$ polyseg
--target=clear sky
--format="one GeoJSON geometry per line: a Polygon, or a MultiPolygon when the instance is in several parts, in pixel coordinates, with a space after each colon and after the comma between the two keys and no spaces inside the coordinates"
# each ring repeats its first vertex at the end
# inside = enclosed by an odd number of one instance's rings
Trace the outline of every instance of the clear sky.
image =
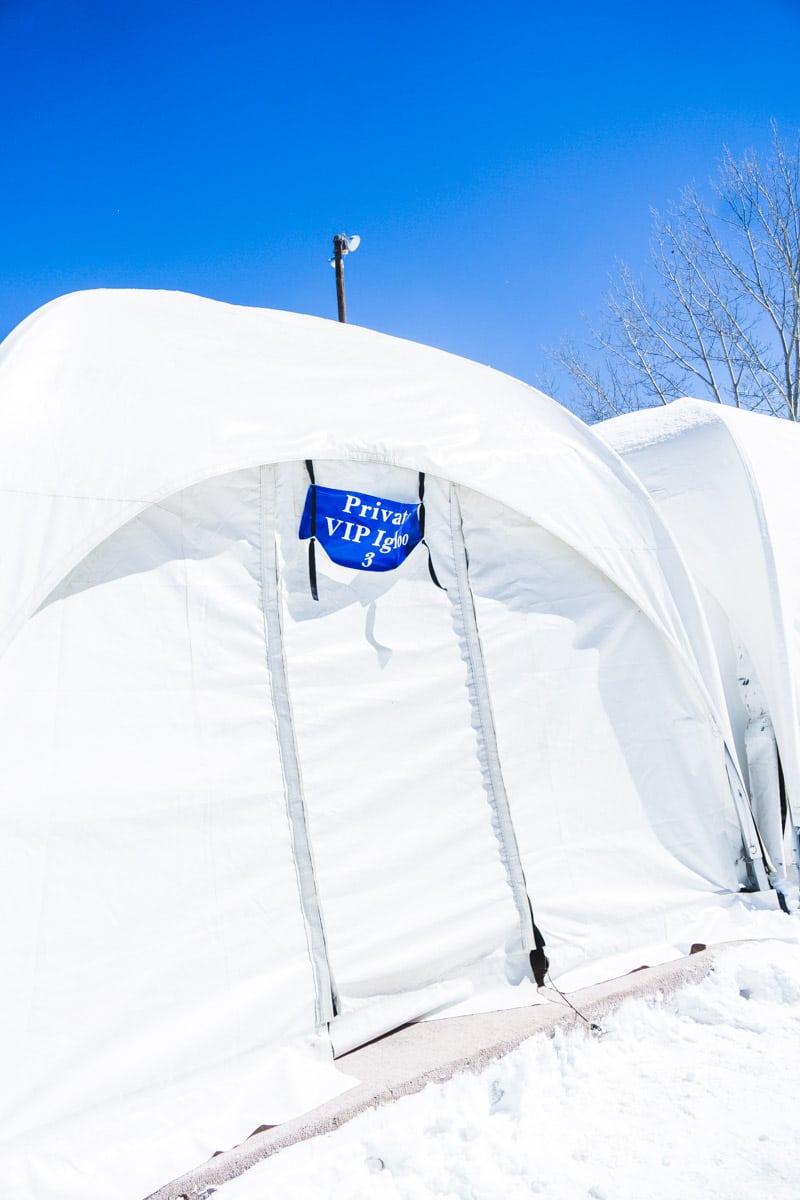
{"type": "Polygon", "coordinates": [[[581,313],[596,313],[616,256],[638,269],[646,264],[651,206],[663,207],[685,183],[708,180],[722,147],[769,149],[771,116],[791,140],[800,126],[797,50],[800,43],[800,0],[673,0],[671,4],[490,2],[435,0],[273,4],[265,0],[0,0],[0,91],[4,116],[0,157],[0,337],[37,306],[69,290],[107,286],[181,289],[235,302],[336,317],[334,274],[327,264],[334,232],[359,233],[363,244],[347,262],[348,320],[461,353],[535,383],[548,371],[545,346],[582,334],[581,313]]]}

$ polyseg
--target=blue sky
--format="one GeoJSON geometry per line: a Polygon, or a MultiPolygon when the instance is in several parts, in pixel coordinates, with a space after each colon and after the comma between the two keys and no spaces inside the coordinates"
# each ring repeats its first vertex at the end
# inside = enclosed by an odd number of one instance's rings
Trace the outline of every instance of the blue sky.
{"type": "Polygon", "coordinates": [[[0,337],[37,306],[66,291],[102,286],[182,289],[241,304],[283,308],[336,318],[334,276],[327,263],[335,231],[360,233],[363,245],[346,263],[349,320],[461,353],[534,382],[548,372],[546,346],[582,334],[581,313],[596,314],[615,256],[645,268],[651,207],[665,206],[685,183],[707,181],[722,147],[769,149],[771,116],[791,140],[800,124],[795,62],[800,35],[800,0],[760,0],[760,4],[674,0],[670,5],[574,4],[437,2],[270,5],[266,0],[194,0],[0,0],[0,94],[5,115],[0,154],[0,337]]]}

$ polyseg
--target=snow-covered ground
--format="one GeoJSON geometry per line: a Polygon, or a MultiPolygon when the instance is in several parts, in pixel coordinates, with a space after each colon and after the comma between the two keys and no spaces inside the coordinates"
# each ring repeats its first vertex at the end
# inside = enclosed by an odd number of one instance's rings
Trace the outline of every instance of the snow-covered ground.
{"type": "Polygon", "coordinates": [[[480,1200],[540,1197],[561,1200],[795,1200],[800,1193],[800,922],[787,917],[786,939],[728,947],[706,979],[669,996],[629,1000],[604,1020],[602,1036],[579,1032],[536,1037],[480,1074],[462,1076],[363,1115],[333,1133],[284,1150],[217,1190],[220,1200],[315,1200],[425,1200],[429,1197],[480,1200]]]}

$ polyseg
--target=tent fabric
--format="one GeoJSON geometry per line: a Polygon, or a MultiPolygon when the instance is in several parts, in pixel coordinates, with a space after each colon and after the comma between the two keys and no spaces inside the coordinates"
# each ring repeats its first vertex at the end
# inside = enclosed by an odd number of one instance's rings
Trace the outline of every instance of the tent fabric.
{"type": "Polygon", "coordinates": [[[32,314],[2,343],[0,358],[6,437],[0,451],[2,528],[7,531],[9,563],[0,594],[0,649],[83,555],[142,508],[203,479],[264,462],[367,457],[470,485],[538,522],[595,565],[639,605],[700,674],[714,702],[718,679],[678,556],[651,508],[640,503],[624,513],[631,488],[623,467],[576,418],[527,385],[472,362],[362,329],[292,314],[239,308],[184,294],[96,291],[64,296],[32,314]],[[582,500],[567,507],[552,503],[568,484],[582,500]]]}
{"type": "Polygon", "coordinates": [[[699,588],[721,666],[731,723],[749,780],[760,827],[777,874],[797,883],[797,844],[791,822],[780,819],[780,789],[776,762],[765,764],[770,779],[760,786],[765,754],[776,741],[790,806],[800,812],[800,621],[800,541],[795,516],[800,498],[800,430],[790,423],[768,416],[685,398],[666,407],[625,415],[596,426],[598,434],[622,456],[647,488],[674,535],[699,588]]]}
{"type": "Polygon", "coordinates": [[[621,461],[596,436],[540,393],[482,366],[357,328],[167,293],[93,292],[62,298],[31,317],[0,347],[0,718],[3,724],[0,883],[9,985],[3,989],[0,1174],[15,1197],[135,1200],[225,1145],[310,1107],[348,1084],[333,1071],[329,1027],[408,1001],[422,1014],[428,994],[467,995],[477,1009],[532,1001],[530,896],[557,975],[583,967],[601,978],[604,960],[635,962],[646,945],[681,945],[694,918],[747,881],[742,848],[757,856],[755,830],[727,773],[735,756],[716,659],[690,577],[655,508],[621,461]],[[432,584],[425,545],[390,572],[350,569],[317,552],[317,600],[309,589],[308,542],[299,537],[310,459],[320,486],[413,505],[425,471],[426,542],[441,588],[432,584]]]}

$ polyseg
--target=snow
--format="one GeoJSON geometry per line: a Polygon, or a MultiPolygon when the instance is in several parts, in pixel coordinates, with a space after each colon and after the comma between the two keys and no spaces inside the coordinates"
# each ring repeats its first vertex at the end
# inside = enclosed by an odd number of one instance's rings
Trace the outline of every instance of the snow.
{"type": "Polygon", "coordinates": [[[333,1133],[290,1147],[218,1189],[219,1200],[253,1200],[346,1197],[350,1200],[424,1200],[435,1197],[469,1200],[539,1196],[553,1200],[733,1200],[746,1196],[796,1200],[800,1176],[796,1142],[800,1068],[800,933],[793,918],[786,918],[786,939],[743,943],[724,949],[707,978],[674,994],[631,999],[602,1021],[602,1035],[576,1031],[535,1037],[479,1074],[461,1076],[362,1115],[333,1133]]]}
{"type": "Polygon", "coordinates": [[[659,405],[649,409],[641,409],[606,420],[595,428],[601,437],[608,437],[609,442],[620,455],[624,458],[640,449],[667,442],[681,434],[717,420],[724,420],[728,411],[722,406],[709,402],[685,397],[665,405],[659,405]]]}

